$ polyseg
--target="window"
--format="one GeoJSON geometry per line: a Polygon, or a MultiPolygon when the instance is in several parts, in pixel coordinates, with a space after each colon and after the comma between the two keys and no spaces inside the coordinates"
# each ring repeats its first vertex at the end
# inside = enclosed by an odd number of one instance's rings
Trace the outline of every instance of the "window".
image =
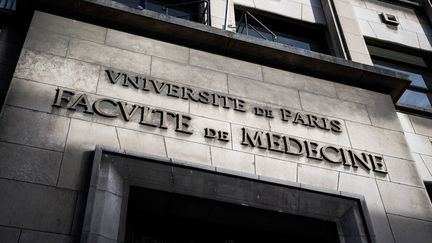
{"type": "Polygon", "coordinates": [[[403,93],[397,103],[397,107],[402,110],[417,111],[432,112],[432,64],[431,62],[432,58],[431,54],[412,50],[401,51],[396,48],[385,47],[381,44],[368,44],[368,49],[372,58],[374,65],[380,67],[404,73],[410,77],[411,81],[410,87],[403,93]]]}
{"type": "Polygon", "coordinates": [[[16,0],[0,0],[0,12],[11,12],[16,10],[16,0]]]}
{"type": "Polygon", "coordinates": [[[141,10],[144,9],[164,14],[171,16],[205,24],[210,25],[210,11],[209,1],[205,0],[153,0],[114,0],[116,1],[141,10]]]}
{"type": "Polygon", "coordinates": [[[277,16],[262,12],[236,8],[235,10],[236,26],[236,32],[262,39],[271,41],[296,47],[303,49],[329,54],[328,46],[326,39],[325,26],[318,24],[312,24],[278,16],[277,16]]]}

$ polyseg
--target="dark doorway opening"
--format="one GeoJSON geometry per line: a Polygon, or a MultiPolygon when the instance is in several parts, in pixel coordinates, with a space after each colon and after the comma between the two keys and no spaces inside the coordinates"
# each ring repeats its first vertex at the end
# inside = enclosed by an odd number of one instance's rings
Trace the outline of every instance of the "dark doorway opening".
{"type": "Polygon", "coordinates": [[[129,194],[126,230],[126,243],[226,243],[281,242],[339,242],[337,227],[335,222],[322,220],[261,209],[251,207],[173,193],[136,187],[131,187],[129,194]]]}

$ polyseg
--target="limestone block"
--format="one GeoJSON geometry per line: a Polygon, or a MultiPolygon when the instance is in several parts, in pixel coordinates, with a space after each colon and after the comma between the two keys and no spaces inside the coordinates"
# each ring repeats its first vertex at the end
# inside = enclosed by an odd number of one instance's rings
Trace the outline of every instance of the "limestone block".
{"type": "Polygon", "coordinates": [[[332,97],[336,97],[336,92],[334,83],[329,81],[316,78],[308,76],[282,70],[263,66],[263,78],[265,82],[272,83],[295,89],[307,91],[313,93],[327,96],[332,97]]]}
{"type": "Polygon", "coordinates": [[[391,224],[392,230],[397,242],[406,242],[415,243],[432,242],[432,222],[403,217],[397,215],[393,215],[389,214],[388,216],[390,224],[391,224]]]}
{"type": "Polygon", "coordinates": [[[68,59],[43,53],[30,51],[25,49],[23,49],[14,74],[17,78],[27,79],[74,89],[89,92],[95,92],[98,80],[99,72],[99,66],[75,60],[68,59]]]}
{"type": "Polygon", "coordinates": [[[262,80],[262,75],[261,66],[256,64],[235,59],[222,56],[192,49],[190,51],[190,64],[201,67],[210,69],[221,72],[228,73],[240,76],[246,77],[257,80],[262,80]]]}
{"type": "Polygon", "coordinates": [[[229,93],[238,96],[267,103],[271,103],[282,106],[300,109],[300,100],[298,95],[298,91],[293,89],[287,88],[252,80],[250,79],[234,76],[229,75],[228,78],[229,93]]]}
{"type": "Polygon", "coordinates": [[[241,152],[224,149],[223,148],[211,147],[212,164],[213,166],[242,172],[251,174],[255,174],[255,168],[254,155],[241,152]]]}
{"type": "Polygon", "coordinates": [[[8,95],[6,100],[6,104],[39,111],[46,112],[51,112],[53,103],[55,98],[56,90],[56,86],[47,85],[42,83],[25,80],[17,78],[13,78],[10,86],[8,95]]]}
{"type": "Polygon", "coordinates": [[[415,131],[415,133],[426,136],[431,137],[432,137],[432,121],[431,119],[413,115],[409,115],[409,119],[411,122],[412,126],[415,131]]]}
{"type": "Polygon", "coordinates": [[[384,158],[389,175],[391,181],[394,182],[411,185],[420,187],[424,187],[422,180],[419,177],[414,161],[407,160],[389,157],[385,156],[384,158]]]}
{"type": "Polygon", "coordinates": [[[359,194],[364,196],[366,201],[372,224],[377,240],[377,242],[394,242],[392,234],[386,215],[383,205],[381,201],[381,197],[376,183],[374,179],[361,176],[356,176],[344,173],[340,173],[339,184],[339,190],[343,192],[347,192],[359,194]]]}
{"type": "Polygon", "coordinates": [[[69,125],[69,118],[62,117],[54,115],[18,108],[7,106],[5,106],[3,112],[0,122],[0,139],[4,141],[27,145],[42,148],[59,151],[63,152],[69,125]]]}
{"type": "Polygon", "coordinates": [[[386,25],[382,23],[378,23],[370,22],[371,27],[376,34],[377,38],[385,40],[402,44],[407,45],[413,47],[420,48],[419,43],[417,36],[418,35],[414,32],[403,30],[397,29],[399,30],[392,29],[390,28],[386,25]]]}
{"type": "Polygon", "coordinates": [[[376,39],[376,35],[373,31],[368,21],[359,19],[357,21],[359,25],[361,32],[364,36],[375,37],[376,39]]]}
{"type": "Polygon", "coordinates": [[[169,138],[165,138],[166,147],[168,155],[168,157],[175,159],[182,160],[189,162],[199,163],[202,164],[211,165],[210,151],[210,147],[206,145],[175,139],[169,138]]]}
{"type": "Polygon", "coordinates": [[[319,187],[330,189],[337,190],[338,186],[339,172],[305,165],[299,163],[298,168],[298,182],[319,187]]]}
{"type": "Polygon", "coordinates": [[[347,128],[353,148],[364,150],[377,153],[406,159],[410,160],[411,158],[410,152],[406,143],[404,134],[401,132],[375,127],[353,122],[347,121],[346,124],[347,128]]]}
{"type": "Polygon", "coordinates": [[[428,35],[420,34],[422,33],[417,33],[418,41],[419,39],[420,48],[424,50],[431,51],[432,51],[432,34],[428,35]]]}
{"type": "Polygon", "coordinates": [[[59,34],[91,41],[100,43],[104,42],[106,34],[106,28],[101,27],[94,25],[54,15],[38,11],[35,11],[31,25],[33,27],[44,29],[59,34]]]}
{"type": "Polygon", "coordinates": [[[420,156],[424,162],[424,163],[426,166],[430,174],[432,174],[431,171],[432,173],[432,156],[422,155],[420,155],[420,156]]]}
{"type": "Polygon", "coordinates": [[[46,53],[65,57],[66,55],[70,38],[66,36],[50,32],[45,29],[41,29],[33,27],[30,27],[28,32],[26,38],[24,45],[24,48],[31,50],[46,52],[46,53]]]}
{"type": "Polygon", "coordinates": [[[415,132],[412,125],[410,120],[410,116],[407,114],[399,112],[397,112],[397,115],[398,117],[403,130],[405,132],[415,133],[415,132]]]}
{"type": "Polygon", "coordinates": [[[417,153],[428,155],[432,155],[432,143],[429,137],[410,133],[405,133],[405,137],[411,151],[417,153]]]}
{"type": "Polygon", "coordinates": [[[368,21],[368,22],[381,23],[381,20],[378,12],[373,10],[368,9],[364,7],[362,7],[354,6],[355,16],[356,17],[360,19],[368,21]]]}
{"type": "Polygon", "coordinates": [[[23,230],[20,237],[19,243],[70,243],[74,242],[72,236],[64,235],[59,234],[42,232],[26,230],[23,230]]]}
{"type": "Polygon", "coordinates": [[[76,196],[76,192],[51,187],[10,180],[0,179],[0,204],[0,224],[10,226],[58,233],[69,234],[73,218],[76,196]]]}
{"type": "Polygon", "coordinates": [[[96,64],[98,64],[122,70],[129,71],[146,75],[150,75],[150,67],[151,57],[147,55],[112,47],[88,41],[81,40],[72,38],[70,42],[67,57],[96,64]]]}
{"type": "Polygon", "coordinates": [[[227,75],[222,73],[210,70],[192,66],[169,61],[164,59],[152,57],[151,76],[153,77],[167,80],[184,84],[200,87],[204,87],[207,89],[215,90],[221,92],[227,92],[227,75]]]}
{"type": "Polygon", "coordinates": [[[120,142],[120,148],[129,151],[133,151],[141,153],[150,154],[159,156],[166,157],[166,153],[164,140],[162,136],[159,136],[151,134],[140,132],[135,131],[127,129],[117,128],[118,137],[120,142]]]}
{"type": "Polygon", "coordinates": [[[82,183],[86,179],[91,168],[91,160],[93,159],[92,154],[95,148],[95,145],[104,145],[119,148],[119,144],[115,127],[73,119],[72,119],[69,131],[69,134],[66,145],[62,165],[60,171],[58,186],[60,187],[72,189],[82,189],[82,183]]]}
{"type": "Polygon", "coordinates": [[[58,173],[62,157],[62,153],[34,148],[15,144],[4,143],[0,143],[0,156],[2,159],[2,163],[0,163],[0,177],[5,178],[30,182],[55,186],[57,182],[58,173]]]}
{"type": "Polygon", "coordinates": [[[432,181],[432,175],[431,171],[432,167],[430,167],[430,170],[426,165],[426,164],[421,155],[420,155],[416,153],[412,153],[412,156],[414,160],[417,170],[418,173],[421,179],[425,181],[432,181]]]}
{"type": "MultiPolygon", "coordinates": [[[[349,34],[356,35],[361,37],[361,33],[362,35],[359,25],[358,20],[353,18],[354,17],[340,17],[340,23],[345,37],[346,39],[346,35],[349,34]]],[[[363,39],[363,43],[359,43],[362,45],[360,46],[364,46],[364,41],[363,39]]],[[[356,43],[352,43],[354,47],[356,43]]],[[[356,42],[360,42],[362,41],[357,41],[356,39],[356,42]]]]}
{"type": "Polygon", "coordinates": [[[256,172],[257,175],[288,181],[295,182],[297,181],[297,164],[281,160],[275,159],[270,158],[262,156],[255,156],[256,172]]]}
{"type": "Polygon", "coordinates": [[[432,206],[429,198],[427,194],[425,189],[416,187],[409,186],[393,183],[382,181],[377,181],[377,182],[386,212],[403,216],[420,219],[428,220],[432,220],[432,206]]]}
{"type": "MultiPolygon", "coordinates": [[[[168,96],[164,94],[157,94],[153,92],[145,91],[140,89],[136,89],[131,86],[127,87],[120,84],[121,83],[112,84],[107,75],[105,68],[101,68],[99,82],[97,90],[97,94],[131,102],[142,104],[154,107],[158,107],[173,110],[180,112],[187,113],[189,110],[189,101],[182,99],[168,96]]],[[[164,80],[156,80],[162,82],[164,80]]]]}
{"type": "Polygon", "coordinates": [[[233,0],[234,4],[236,5],[247,6],[245,7],[255,8],[255,5],[254,0],[233,0]]]}
{"type": "Polygon", "coordinates": [[[185,47],[164,42],[144,37],[110,29],[108,29],[105,43],[106,45],[121,48],[127,50],[144,54],[151,56],[155,56],[164,58],[184,63],[188,63],[189,59],[189,49],[185,47]]]}
{"type": "Polygon", "coordinates": [[[366,108],[364,105],[327,97],[300,91],[300,97],[302,106],[304,110],[323,115],[340,118],[363,123],[370,124],[370,122],[366,108]]]}
{"type": "Polygon", "coordinates": [[[323,8],[319,8],[306,5],[303,4],[302,7],[302,14],[301,19],[304,21],[312,22],[313,23],[326,24],[326,21],[324,13],[322,9],[323,8]]]}

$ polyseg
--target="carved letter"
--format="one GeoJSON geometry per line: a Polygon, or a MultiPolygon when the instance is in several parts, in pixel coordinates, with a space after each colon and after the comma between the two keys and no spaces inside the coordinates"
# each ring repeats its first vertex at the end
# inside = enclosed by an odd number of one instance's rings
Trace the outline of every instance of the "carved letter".
{"type": "Polygon", "coordinates": [[[85,113],[93,114],[93,112],[91,108],[91,106],[86,94],[81,94],[73,104],[67,106],[68,109],[72,110],[76,110],[76,107],[79,106],[83,107],[85,113]]]}
{"type": "Polygon", "coordinates": [[[342,132],[341,123],[337,120],[331,120],[330,125],[331,123],[331,130],[338,133],[342,132]]]}
{"type": "Polygon", "coordinates": [[[339,153],[340,153],[339,149],[338,149],[333,146],[328,145],[321,148],[321,154],[325,160],[326,160],[332,163],[342,163],[342,157],[339,157],[339,153]],[[336,157],[337,159],[332,158],[332,157],[328,152],[328,150],[332,150],[337,154],[336,157]]]}
{"type": "Polygon", "coordinates": [[[106,72],[108,76],[110,81],[114,84],[116,84],[118,81],[121,75],[121,73],[119,72],[115,72],[111,70],[106,70],[106,72]]]}
{"type": "Polygon", "coordinates": [[[190,121],[193,119],[190,116],[181,114],[176,114],[176,131],[188,134],[192,134],[193,132],[190,127],[190,121]]]}
{"type": "Polygon", "coordinates": [[[117,103],[114,101],[110,99],[100,99],[93,103],[93,109],[95,112],[95,113],[104,117],[114,118],[118,116],[119,115],[115,113],[111,113],[104,111],[101,107],[101,103],[105,102],[110,104],[115,107],[117,107],[117,103]]]}
{"type": "Polygon", "coordinates": [[[263,132],[261,131],[256,131],[253,137],[249,134],[249,130],[245,128],[242,128],[242,140],[241,144],[243,145],[247,145],[253,147],[257,147],[264,149],[268,148],[263,144],[264,139],[263,138],[263,132]]]}
{"type": "Polygon", "coordinates": [[[125,121],[129,121],[136,112],[138,111],[139,107],[138,105],[132,105],[132,109],[129,111],[128,107],[128,103],[126,102],[119,101],[118,104],[119,104],[121,113],[125,121]]]}
{"type": "Polygon", "coordinates": [[[72,100],[71,99],[75,94],[75,92],[73,91],[68,90],[60,88],[57,88],[56,91],[57,91],[54,102],[52,106],[57,107],[62,107],[62,101],[66,101],[68,105],[68,103],[72,100]]]}
{"type": "Polygon", "coordinates": [[[319,145],[317,143],[306,140],[305,141],[307,157],[310,158],[318,160],[322,160],[322,156],[321,158],[318,147],[319,145]]]}

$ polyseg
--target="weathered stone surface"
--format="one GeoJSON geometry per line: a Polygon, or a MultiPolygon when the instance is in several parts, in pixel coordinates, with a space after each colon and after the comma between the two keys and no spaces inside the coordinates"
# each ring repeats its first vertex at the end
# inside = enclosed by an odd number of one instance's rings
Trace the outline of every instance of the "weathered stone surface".
{"type": "Polygon", "coordinates": [[[411,123],[409,115],[404,113],[398,112],[397,111],[397,115],[398,117],[403,130],[405,132],[415,133],[415,132],[411,123]]]}
{"type": "Polygon", "coordinates": [[[297,181],[297,164],[295,163],[285,161],[261,156],[255,156],[256,172],[257,175],[288,181],[295,182],[297,181]]]}
{"type": "Polygon", "coordinates": [[[410,160],[406,160],[389,157],[385,156],[384,158],[388,171],[390,179],[393,183],[394,182],[422,187],[424,187],[423,182],[420,178],[415,165],[415,162],[410,160]]]}
{"type": "Polygon", "coordinates": [[[299,164],[298,167],[298,182],[319,187],[337,190],[338,186],[339,172],[330,170],[299,164]]]}
{"type": "Polygon", "coordinates": [[[45,29],[41,29],[33,27],[30,27],[23,47],[32,50],[45,52],[51,54],[61,56],[66,56],[67,51],[70,38],[66,36],[50,32],[45,29]]]}
{"type": "Polygon", "coordinates": [[[251,63],[226,57],[205,52],[192,49],[190,51],[190,64],[214,70],[221,72],[228,73],[249,78],[257,80],[262,80],[262,75],[261,66],[256,64],[251,63]]]}
{"type": "Polygon", "coordinates": [[[20,237],[19,243],[72,243],[74,239],[71,237],[73,236],[50,233],[34,231],[27,230],[23,230],[20,237]]]}
{"type": "Polygon", "coordinates": [[[175,159],[204,164],[211,165],[210,148],[209,146],[197,143],[191,142],[175,139],[169,138],[165,138],[165,141],[168,157],[175,159]]]}
{"type": "Polygon", "coordinates": [[[2,179],[0,179],[0,213],[3,217],[0,217],[0,224],[5,225],[30,229],[68,234],[70,230],[73,218],[76,195],[74,191],[65,190],[39,185],[2,179]]]}
{"type": "Polygon", "coordinates": [[[18,63],[14,75],[19,78],[32,80],[54,85],[61,86],[88,92],[95,92],[98,80],[99,72],[99,66],[79,61],[73,60],[38,52],[31,51],[23,49],[18,63]]]}
{"type": "Polygon", "coordinates": [[[58,186],[60,187],[72,189],[82,189],[83,182],[88,178],[91,167],[92,154],[95,148],[95,145],[104,145],[119,148],[119,144],[115,127],[73,119],[72,118],[69,133],[66,145],[62,165],[60,171],[58,186]]]}
{"type": "Polygon", "coordinates": [[[351,122],[347,121],[346,124],[350,139],[353,147],[359,149],[401,158],[404,158],[410,160],[411,158],[410,152],[403,133],[386,129],[374,127],[358,123],[351,122]]]}
{"type": "Polygon", "coordinates": [[[301,13],[302,5],[301,3],[289,0],[254,0],[254,1],[256,8],[265,11],[277,14],[288,17],[291,17],[297,19],[301,19],[301,13]]]}
{"type": "Polygon", "coordinates": [[[3,114],[0,120],[0,138],[1,140],[10,142],[59,151],[63,151],[69,126],[69,118],[62,117],[54,115],[32,111],[24,109],[7,106],[4,109],[3,114]]]}
{"type": "Polygon", "coordinates": [[[425,136],[409,133],[405,133],[405,137],[411,151],[417,153],[428,155],[432,155],[432,143],[431,139],[425,136]]]}
{"type": "Polygon", "coordinates": [[[300,109],[300,101],[298,91],[293,89],[283,87],[275,85],[268,84],[261,82],[245,78],[229,75],[228,78],[229,93],[238,96],[267,103],[271,103],[282,106],[300,109]]]}
{"type": "Polygon", "coordinates": [[[432,174],[431,172],[432,166],[430,167],[431,169],[429,169],[426,165],[426,164],[421,155],[416,153],[412,153],[412,156],[414,160],[417,170],[418,173],[421,179],[425,181],[432,181],[432,174]]]}
{"type": "Polygon", "coordinates": [[[227,75],[220,72],[217,72],[206,69],[201,68],[183,64],[174,62],[159,58],[152,58],[151,75],[156,78],[165,79],[171,81],[185,84],[200,87],[204,87],[207,89],[215,90],[221,92],[227,93],[227,75]]]}
{"type": "Polygon", "coordinates": [[[394,243],[394,239],[387,219],[385,210],[383,205],[381,201],[381,197],[375,180],[371,178],[367,178],[362,176],[357,176],[344,173],[340,173],[339,184],[338,190],[345,192],[355,193],[364,196],[366,201],[375,235],[377,239],[377,242],[385,242],[394,243]]]}
{"type": "Polygon", "coordinates": [[[367,111],[365,106],[361,104],[349,102],[318,95],[300,91],[300,97],[302,106],[304,110],[312,112],[319,114],[340,118],[363,123],[370,124],[367,111]]]}
{"type": "Polygon", "coordinates": [[[117,128],[117,131],[121,149],[122,149],[143,153],[149,154],[166,157],[166,153],[164,141],[163,137],[151,134],[130,130],[127,129],[117,128]]]}
{"type": "Polygon", "coordinates": [[[146,75],[150,75],[150,67],[151,57],[147,55],[112,47],[88,41],[81,40],[77,39],[71,39],[69,46],[67,57],[106,66],[123,70],[128,71],[134,72],[146,75]]]}
{"type": "Polygon", "coordinates": [[[0,164],[0,177],[11,179],[44,184],[51,185],[56,185],[60,164],[62,157],[62,153],[13,144],[4,143],[0,143],[0,156],[3,160],[0,164]]]}
{"type": "Polygon", "coordinates": [[[290,88],[307,91],[313,93],[327,96],[332,97],[336,97],[335,83],[325,80],[319,79],[312,77],[291,72],[281,70],[264,66],[263,67],[263,78],[265,82],[277,84],[290,88]]]}
{"type": "Polygon", "coordinates": [[[415,133],[423,135],[430,137],[432,137],[432,119],[430,119],[418,116],[412,115],[409,116],[412,125],[415,131],[415,133]]]}
{"type": "Polygon", "coordinates": [[[6,100],[6,104],[39,111],[46,112],[51,112],[53,103],[55,98],[56,90],[56,86],[47,85],[42,83],[25,80],[17,78],[13,78],[10,86],[8,95],[6,100]]]}
{"type": "Polygon", "coordinates": [[[254,155],[241,152],[234,151],[215,147],[211,147],[212,165],[218,167],[234,170],[246,173],[255,174],[254,155]]]}
{"type": "Polygon", "coordinates": [[[389,214],[388,216],[390,224],[392,228],[393,233],[398,242],[423,243],[432,241],[432,222],[403,217],[397,215],[393,215],[389,214]]]}
{"type": "Polygon", "coordinates": [[[108,29],[106,40],[105,44],[111,46],[145,54],[147,55],[160,57],[184,63],[188,63],[189,59],[189,50],[188,48],[159,41],[148,38],[130,34],[129,33],[121,32],[116,30],[108,29]]]}
{"type": "Polygon", "coordinates": [[[386,212],[403,216],[414,218],[427,220],[432,221],[432,208],[430,200],[427,194],[425,189],[393,183],[382,181],[377,181],[377,182],[386,212]]]}
{"type": "Polygon", "coordinates": [[[117,98],[121,100],[125,100],[135,102],[141,104],[157,107],[173,110],[186,113],[189,109],[189,101],[182,99],[152,92],[141,90],[136,89],[130,86],[126,87],[118,83],[113,85],[106,74],[105,68],[102,68],[101,71],[97,90],[97,94],[110,97],[117,98]]]}
{"type": "Polygon", "coordinates": [[[93,25],[70,19],[42,12],[35,11],[33,18],[32,25],[34,27],[45,29],[51,32],[82,39],[102,43],[104,42],[106,34],[106,28],[101,27],[93,25]]]}

